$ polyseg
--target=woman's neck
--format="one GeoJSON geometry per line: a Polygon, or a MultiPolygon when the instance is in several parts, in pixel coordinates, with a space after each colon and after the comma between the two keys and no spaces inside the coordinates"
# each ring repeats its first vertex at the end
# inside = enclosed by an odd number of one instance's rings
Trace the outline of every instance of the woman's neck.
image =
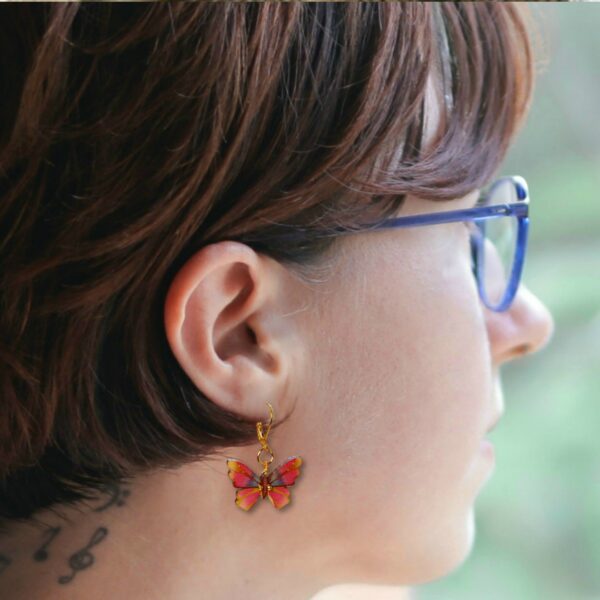
{"type": "MultiPolygon", "coordinates": [[[[319,600],[360,598],[404,600],[410,596],[405,588],[358,586],[325,587],[351,579],[336,562],[336,543],[329,544],[330,533],[322,530],[321,543],[315,547],[311,519],[298,507],[286,507],[287,513],[282,515],[267,503],[254,507],[251,513],[240,510],[234,503],[235,492],[223,470],[222,460],[188,465],[174,471],[161,471],[136,479],[128,486],[109,486],[97,501],[37,515],[37,523],[17,524],[0,539],[0,597],[9,600],[50,600],[74,597],[92,600],[109,597],[128,600],[162,598],[184,600],[201,597],[212,600],[229,600],[233,597],[264,599],[308,600],[314,596],[319,600]]],[[[242,457],[243,452],[236,448],[235,453],[242,457]]]]}

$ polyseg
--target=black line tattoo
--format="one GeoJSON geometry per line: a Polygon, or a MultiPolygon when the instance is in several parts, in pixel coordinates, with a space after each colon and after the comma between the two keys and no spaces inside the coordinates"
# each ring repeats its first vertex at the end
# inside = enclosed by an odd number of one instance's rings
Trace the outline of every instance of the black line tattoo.
{"type": "Polygon", "coordinates": [[[0,554],[0,575],[9,567],[12,562],[12,560],[7,556],[3,554],[0,554]]]}
{"type": "Polygon", "coordinates": [[[51,527],[46,530],[43,535],[47,538],[42,545],[33,555],[33,560],[40,562],[46,560],[48,557],[47,547],[58,534],[61,530],[60,525],[55,527],[51,527]]]}
{"type": "Polygon", "coordinates": [[[109,499],[102,505],[94,509],[94,512],[101,512],[114,505],[121,506],[125,505],[125,500],[130,494],[130,490],[121,488],[117,483],[107,483],[102,486],[102,491],[109,494],[109,499]]]}
{"type": "Polygon", "coordinates": [[[69,565],[73,571],[68,575],[63,575],[58,578],[58,582],[61,584],[67,584],[72,581],[75,576],[78,572],[91,566],[95,562],[95,557],[88,551],[91,547],[98,544],[105,538],[108,533],[108,529],[105,527],[99,527],[94,533],[90,541],[86,546],[75,553],[69,558],[69,565]]]}

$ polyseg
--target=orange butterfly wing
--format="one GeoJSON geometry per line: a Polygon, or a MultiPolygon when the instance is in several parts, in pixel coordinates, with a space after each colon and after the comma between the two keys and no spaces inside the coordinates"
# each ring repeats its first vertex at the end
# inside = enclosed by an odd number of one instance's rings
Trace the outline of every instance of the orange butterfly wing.
{"type": "Polygon", "coordinates": [[[269,482],[272,488],[268,493],[269,499],[275,508],[280,509],[287,505],[290,501],[290,492],[287,488],[287,486],[293,485],[300,472],[299,468],[302,463],[302,458],[298,456],[288,457],[285,462],[274,470],[268,477],[269,482]]]}
{"type": "Polygon", "coordinates": [[[261,489],[259,477],[246,465],[237,459],[227,459],[228,475],[232,481],[235,488],[241,488],[236,493],[235,504],[244,510],[248,511],[257,501],[261,494],[261,489]]]}
{"type": "Polygon", "coordinates": [[[277,486],[268,491],[268,497],[272,504],[275,508],[280,509],[287,505],[290,501],[290,492],[286,487],[282,486],[277,486]]]}

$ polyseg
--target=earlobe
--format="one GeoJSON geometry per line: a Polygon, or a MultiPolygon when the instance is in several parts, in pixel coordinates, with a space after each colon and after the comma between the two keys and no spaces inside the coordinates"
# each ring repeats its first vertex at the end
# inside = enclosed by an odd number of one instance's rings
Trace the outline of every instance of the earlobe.
{"type": "Polygon", "coordinates": [[[173,279],[165,300],[164,321],[167,338],[174,356],[195,385],[210,399],[224,408],[252,418],[263,414],[265,401],[277,402],[286,385],[288,357],[282,340],[277,339],[279,328],[275,326],[279,284],[278,273],[270,262],[242,243],[226,241],[204,247],[188,260],[173,279]]]}

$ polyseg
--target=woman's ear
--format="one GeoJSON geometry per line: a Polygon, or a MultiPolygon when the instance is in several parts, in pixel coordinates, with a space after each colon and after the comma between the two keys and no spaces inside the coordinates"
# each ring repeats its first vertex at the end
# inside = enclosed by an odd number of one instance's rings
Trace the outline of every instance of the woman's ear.
{"type": "Polygon", "coordinates": [[[167,338],[173,353],[183,369],[195,384],[209,399],[223,408],[250,419],[264,417],[266,401],[270,402],[282,412],[281,407],[292,373],[292,361],[297,345],[293,321],[278,316],[289,312],[289,307],[281,306],[287,296],[283,291],[287,272],[277,261],[258,254],[247,245],[232,241],[224,241],[204,247],[191,257],[175,276],[168,291],[164,308],[164,320],[167,338]]]}

